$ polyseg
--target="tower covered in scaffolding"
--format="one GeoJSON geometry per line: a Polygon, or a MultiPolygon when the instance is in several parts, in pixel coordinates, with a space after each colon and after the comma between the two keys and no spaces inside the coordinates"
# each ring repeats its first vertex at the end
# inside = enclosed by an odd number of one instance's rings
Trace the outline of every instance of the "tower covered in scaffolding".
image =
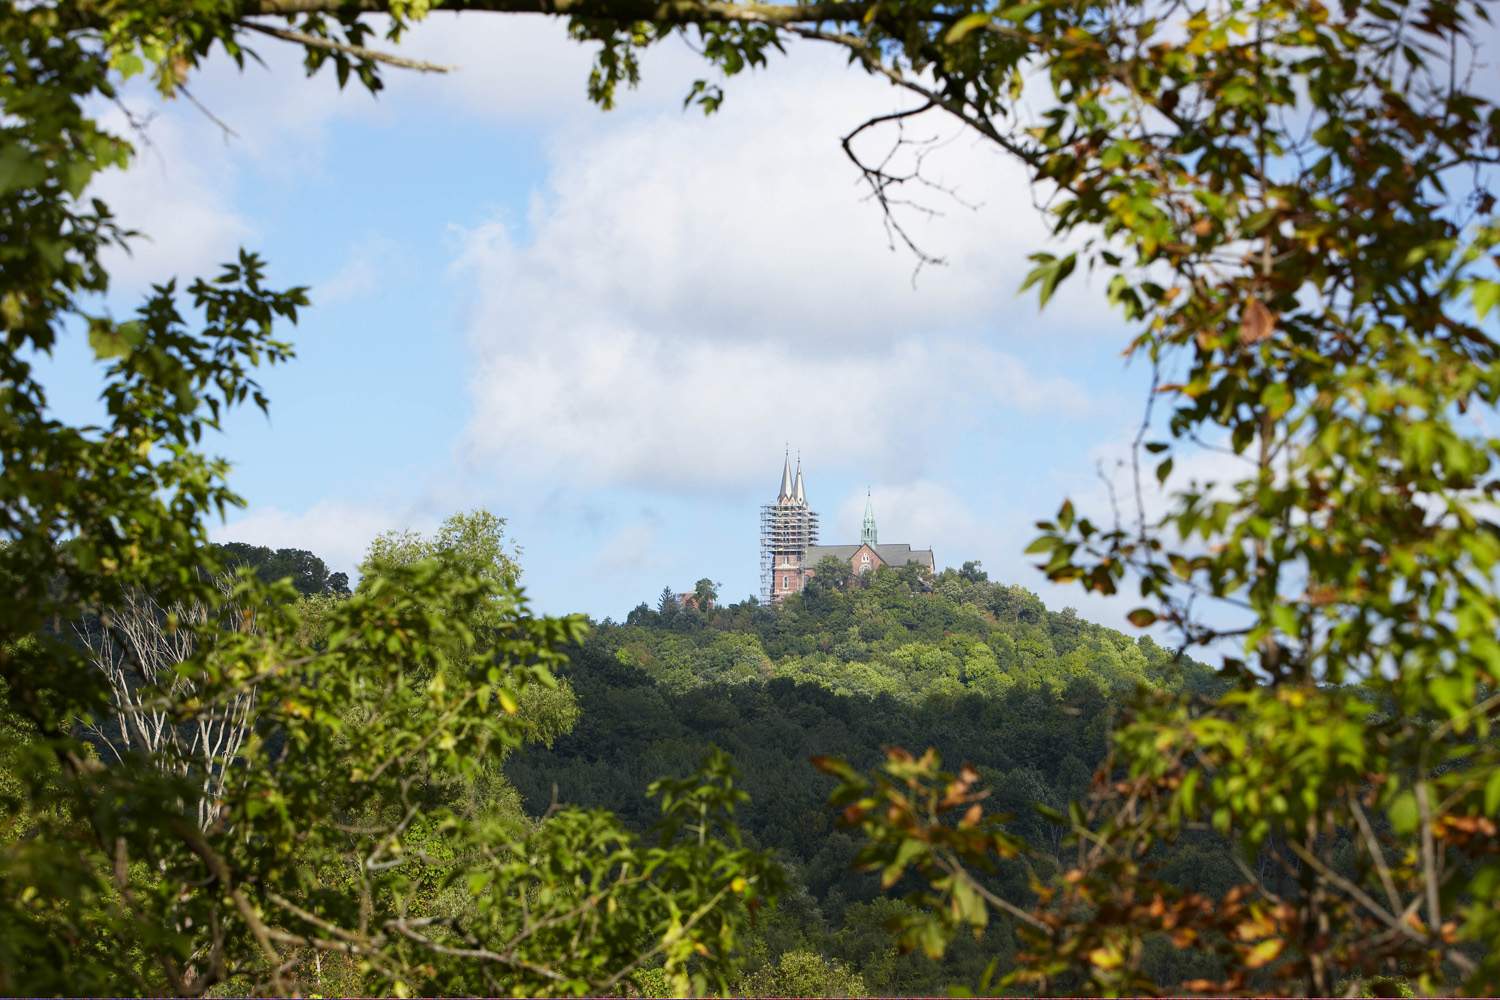
{"type": "Polygon", "coordinates": [[[779,493],[775,502],[761,507],[760,520],[761,601],[777,604],[789,594],[799,592],[804,584],[804,566],[807,550],[818,541],[818,516],[808,507],[799,456],[794,475],[789,450],[785,458],[779,493]]]}

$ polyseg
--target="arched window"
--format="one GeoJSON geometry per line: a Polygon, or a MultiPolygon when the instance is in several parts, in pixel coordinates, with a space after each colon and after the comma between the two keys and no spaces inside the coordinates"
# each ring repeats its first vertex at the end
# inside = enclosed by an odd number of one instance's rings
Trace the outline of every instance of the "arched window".
{"type": "Polygon", "coordinates": [[[867,552],[861,554],[861,572],[869,571],[871,567],[871,558],[869,553],[867,552]]]}
{"type": "Polygon", "coordinates": [[[789,576],[783,575],[783,590],[787,590],[790,589],[789,576]]]}

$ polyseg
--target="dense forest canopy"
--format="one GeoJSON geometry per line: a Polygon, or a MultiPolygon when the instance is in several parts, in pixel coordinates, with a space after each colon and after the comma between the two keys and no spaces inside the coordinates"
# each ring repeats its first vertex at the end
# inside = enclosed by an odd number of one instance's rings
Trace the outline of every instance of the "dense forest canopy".
{"type": "MultiPolygon", "coordinates": [[[[777,963],[790,954],[805,979],[842,994],[856,988],[831,970],[859,977],[857,992],[933,994],[953,983],[977,983],[993,957],[1011,972],[1016,944],[1007,922],[996,922],[978,942],[965,937],[940,963],[900,951],[887,926],[906,904],[882,891],[878,878],[852,870],[858,844],[826,807],[834,783],[810,764],[815,755],[835,754],[862,768],[878,765],[887,746],[933,747],[948,761],[972,763],[993,792],[990,804],[1037,853],[1000,873],[996,888],[1025,898],[1030,876],[1054,876],[1066,863],[1062,846],[1066,828],[1036,807],[1059,813],[1088,794],[1093,772],[1104,757],[1113,720],[1138,687],[1207,693],[1223,685],[1207,667],[1163,649],[1149,637],[1134,638],[1081,619],[1071,610],[1051,611],[1023,587],[988,582],[972,563],[936,576],[886,569],[867,575],[820,573],[809,590],[774,609],[750,600],[708,611],[670,606],[665,614],[641,604],[621,624],[599,623],[561,671],[577,692],[581,713],[576,727],[547,749],[529,748],[510,758],[506,769],[531,813],[542,812],[552,800],[606,808],[633,826],[648,823],[651,809],[641,792],[655,775],[679,772],[714,746],[728,753],[750,798],[738,813],[745,834],[789,868],[792,886],[754,938],[743,990],[772,994],[777,963]]],[[[1217,839],[1174,849],[1169,871],[1178,882],[1221,894],[1237,879],[1226,841],[1217,839]]],[[[1214,970],[1177,968],[1160,948],[1151,970],[1165,984],[1214,970]]]]}
{"type": "MultiPolygon", "coordinates": [[[[859,0],[765,4],[715,0],[0,0],[0,877],[0,993],[337,992],[520,994],[854,992],[861,981],[931,984],[900,963],[881,967],[873,927],[891,917],[901,946],[962,965],[970,989],[1044,992],[1355,992],[1415,982],[1421,991],[1494,993],[1500,982],[1500,594],[1493,413],[1500,400],[1500,231],[1491,173],[1500,156],[1500,117],[1483,76],[1494,43],[1490,8],[1479,0],[1024,0],[859,0]],[[163,99],[183,96],[208,58],[255,59],[254,46],[292,45],[316,72],[376,93],[386,72],[440,70],[395,51],[414,22],[455,12],[559,16],[596,57],[586,92],[602,108],[639,79],[643,50],[683,42],[706,67],[686,99],[709,114],[796,41],[833,47],[912,104],[853,126],[843,143],[894,244],[930,264],[903,224],[911,193],[931,179],[853,139],[884,136],[898,155],[912,121],[942,115],[1027,169],[1060,247],[1036,250],[1025,284],[1044,304],[1079,274],[1095,273],[1122,319],[1119,348],[1153,374],[1145,413],[1122,414],[1133,479],[1104,517],[1062,501],[1029,548],[1050,580],[1140,597],[1128,620],[1216,660],[1216,684],[1189,666],[1159,670],[1160,652],[1051,614],[1027,623],[1025,595],[982,586],[976,566],[925,588],[898,574],[858,586],[829,578],[771,622],[762,609],[724,609],[698,628],[671,599],[589,639],[583,619],[532,615],[498,518],[460,514],[436,534],[380,538],[349,596],[308,561],[211,547],[209,527],[242,501],[203,441],[238,406],[270,407],[257,372],[293,358],[288,329],[310,305],[305,287],[273,288],[252,251],[194,278],[163,275],[128,319],[106,312],[110,254],[132,243],[92,182],[131,163],[141,138],[112,131],[103,116],[128,78],[147,73],[163,99]],[[807,795],[765,796],[749,810],[730,755],[664,762],[651,819],[568,804],[529,817],[502,766],[509,761],[535,809],[545,767],[581,767],[568,730],[634,700],[688,751],[708,744],[688,720],[718,717],[731,735],[745,722],[887,712],[911,744],[872,756],[863,718],[831,723],[814,766],[831,780],[827,822],[897,900],[866,898],[806,857],[807,795]],[[1006,743],[1011,708],[1058,720],[1069,752],[1095,776],[1062,816],[1061,838],[994,803],[1077,791],[1079,770],[1006,743]],[[102,374],[101,417],[89,425],[58,419],[40,356],[85,337],[102,374]],[[990,774],[919,745],[952,743],[971,721],[990,774]],[[1185,469],[1205,452],[1233,469],[1211,488],[1185,469]]],[[[619,753],[653,737],[620,719],[619,753]]]]}

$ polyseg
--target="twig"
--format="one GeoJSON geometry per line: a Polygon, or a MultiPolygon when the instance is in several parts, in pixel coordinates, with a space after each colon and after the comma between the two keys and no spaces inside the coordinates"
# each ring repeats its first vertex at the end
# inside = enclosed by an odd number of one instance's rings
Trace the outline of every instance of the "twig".
{"type": "Polygon", "coordinates": [[[1348,796],[1352,812],[1366,842],[1367,848],[1373,859],[1393,912],[1399,911],[1402,907],[1401,899],[1384,856],[1384,852],[1360,803],[1356,794],[1350,792],[1348,796]]]}

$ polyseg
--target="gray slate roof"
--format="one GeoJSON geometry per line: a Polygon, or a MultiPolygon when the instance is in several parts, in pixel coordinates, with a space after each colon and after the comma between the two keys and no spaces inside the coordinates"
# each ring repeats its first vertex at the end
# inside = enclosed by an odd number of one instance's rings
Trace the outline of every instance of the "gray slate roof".
{"type": "MultiPolygon", "coordinates": [[[[871,546],[888,566],[895,567],[915,562],[925,565],[930,569],[935,570],[935,561],[932,549],[918,550],[905,543],[888,543],[871,546]]],[[[833,556],[847,563],[862,545],[856,544],[824,545],[810,546],[807,550],[803,565],[809,568],[816,568],[817,563],[826,557],[833,556]]]]}

